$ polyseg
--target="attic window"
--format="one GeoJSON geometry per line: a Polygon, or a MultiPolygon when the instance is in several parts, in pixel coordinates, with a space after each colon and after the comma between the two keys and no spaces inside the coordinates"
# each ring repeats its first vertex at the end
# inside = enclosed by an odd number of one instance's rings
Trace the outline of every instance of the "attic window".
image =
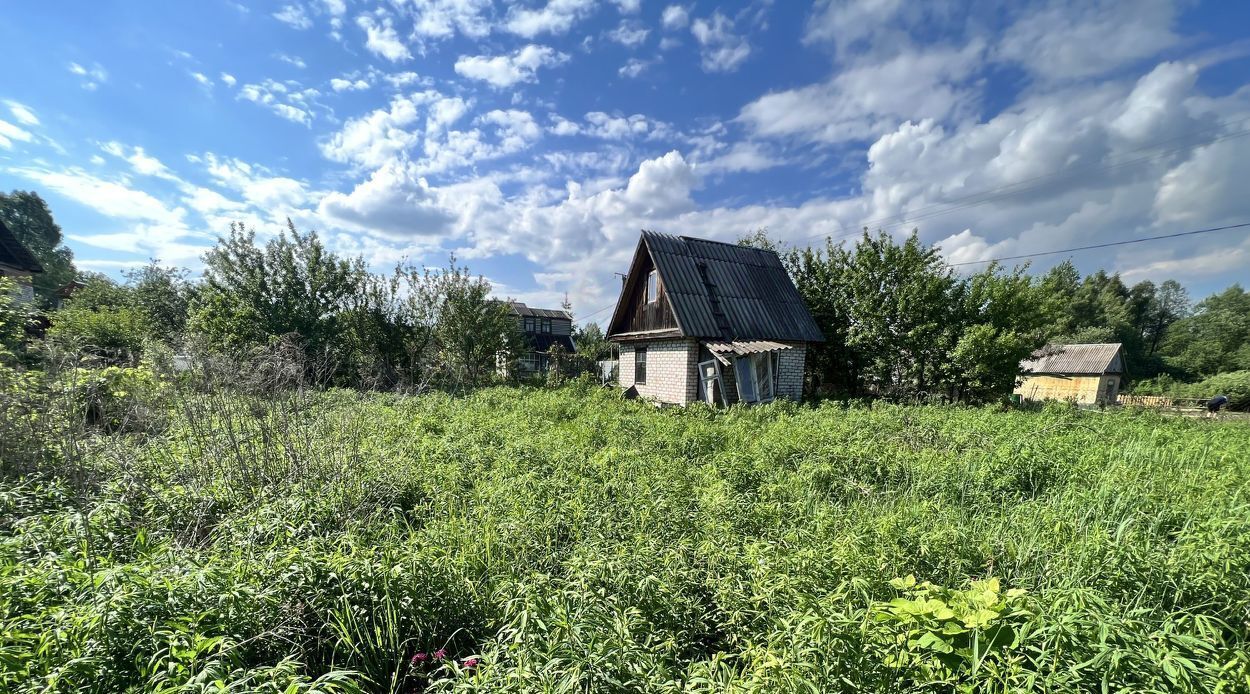
{"type": "Polygon", "coordinates": [[[653,270],[648,273],[646,291],[646,300],[648,304],[658,300],[658,276],[656,270],[653,270]]]}
{"type": "Polygon", "coordinates": [[[550,334],[552,331],[552,322],[551,318],[541,318],[541,332],[545,334],[550,334]]]}

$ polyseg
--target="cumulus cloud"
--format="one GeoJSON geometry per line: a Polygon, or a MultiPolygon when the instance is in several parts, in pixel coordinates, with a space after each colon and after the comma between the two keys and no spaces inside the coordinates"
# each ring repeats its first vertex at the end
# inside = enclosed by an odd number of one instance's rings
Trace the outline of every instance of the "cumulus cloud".
{"type": "Polygon", "coordinates": [[[618,26],[607,34],[608,39],[613,41],[629,48],[633,48],[638,46],[645,42],[650,32],[641,22],[627,20],[621,22],[618,26]]]}
{"type": "Polygon", "coordinates": [[[733,72],[750,56],[751,48],[746,38],[734,33],[734,22],[718,10],[709,18],[696,19],[691,25],[691,31],[700,46],[701,64],[706,72],[733,72]]]}
{"type": "Polygon", "coordinates": [[[456,215],[443,206],[436,191],[432,190],[427,181],[415,173],[409,165],[397,161],[389,163],[374,171],[367,180],[359,184],[348,194],[333,192],[320,201],[318,209],[319,213],[339,223],[355,229],[377,232],[396,237],[419,236],[441,236],[447,234],[456,215]]]}
{"type": "Polygon", "coordinates": [[[229,87],[233,87],[237,82],[236,78],[232,75],[228,73],[222,72],[219,76],[220,80],[229,87]]]}
{"type": "Polygon", "coordinates": [[[249,83],[239,88],[236,98],[249,101],[265,107],[280,117],[290,121],[308,126],[312,120],[311,108],[314,100],[320,94],[316,89],[304,88],[297,82],[293,81],[279,82],[270,78],[260,83],[249,83]]]}
{"type": "Polygon", "coordinates": [[[313,23],[302,6],[297,4],[286,4],[279,11],[273,14],[273,17],[293,28],[300,30],[310,29],[313,23]]]}
{"type": "Polygon", "coordinates": [[[664,29],[669,30],[677,30],[684,29],[689,23],[689,11],[685,6],[679,5],[670,5],[663,10],[661,17],[661,24],[664,29]]]}
{"type": "Polygon", "coordinates": [[[361,117],[349,119],[340,130],[320,145],[323,154],[331,160],[371,167],[380,167],[419,142],[422,134],[414,127],[420,117],[420,107],[430,101],[431,95],[421,93],[394,97],[387,107],[377,109],[361,117]]]}
{"type": "Polygon", "coordinates": [[[568,60],[568,55],[558,52],[547,46],[530,44],[509,55],[495,56],[461,56],[456,62],[454,68],[457,73],[465,77],[486,82],[496,87],[509,87],[521,82],[533,82],[538,69],[562,64],[568,60]]]}
{"type": "Polygon", "coordinates": [[[543,34],[564,34],[576,23],[590,14],[594,7],[594,0],[548,0],[546,5],[538,9],[512,8],[504,25],[504,29],[511,33],[530,39],[543,34]]]}
{"type": "Polygon", "coordinates": [[[452,37],[458,33],[471,38],[483,38],[490,33],[492,26],[491,16],[492,4],[491,0],[412,0],[413,34],[426,39],[444,39],[452,37]]]}
{"type": "Polygon", "coordinates": [[[366,32],[366,48],[373,53],[392,62],[399,62],[410,60],[412,56],[407,47],[400,39],[393,25],[393,20],[388,16],[384,16],[379,20],[369,15],[362,15],[357,18],[357,25],[366,32]]]}
{"type": "Polygon", "coordinates": [[[370,84],[363,79],[355,79],[331,78],[330,84],[333,91],[337,92],[365,90],[369,88],[370,84]]]}
{"type": "Polygon", "coordinates": [[[760,136],[798,136],[816,141],[837,142],[875,137],[907,119],[945,118],[964,114],[976,105],[980,92],[967,83],[968,76],[980,67],[984,46],[977,42],[958,48],[934,48],[922,51],[906,50],[883,62],[868,62],[845,67],[826,82],[768,94],[746,105],[738,118],[760,136]]]}

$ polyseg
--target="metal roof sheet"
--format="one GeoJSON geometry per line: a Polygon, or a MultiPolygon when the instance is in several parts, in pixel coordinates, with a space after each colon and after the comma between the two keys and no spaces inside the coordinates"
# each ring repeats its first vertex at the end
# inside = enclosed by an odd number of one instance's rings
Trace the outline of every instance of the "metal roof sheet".
{"type": "Polygon", "coordinates": [[[785,344],[769,341],[734,341],[732,342],[708,342],[704,343],[708,350],[716,354],[725,354],[746,355],[791,349],[792,345],[785,344]]]}
{"type": "Polygon", "coordinates": [[[1034,352],[1030,358],[1021,362],[1020,366],[1022,373],[1086,374],[1120,373],[1123,367],[1119,358],[1121,343],[1098,343],[1093,344],[1049,345],[1034,352]]]}
{"type": "Polygon", "coordinates": [[[510,303],[513,310],[517,315],[524,316],[531,316],[543,318],[557,318],[561,319],[572,320],[572,316],[568,312],[561,310],[535,308],[529,307],[521,302],[513,301],[510,303]]]}
{"type": "Polygon", "coordinates": [[[4,265],[28,272],[39,273],[44,271],[43,267],[34,256],[0,220],[0,265],[4,265]]]}
{"type": "Polygon", "coordinates": [[[642,238],[661,277],[679,327],[685,336],[715,338],[721,340],[777,340],[821,342],[824,338],[776,253],[772,251],[689,237],[678,237],[644,230],[642,238]],[[716,316],[718,306],[723,319],[716,316]]]}

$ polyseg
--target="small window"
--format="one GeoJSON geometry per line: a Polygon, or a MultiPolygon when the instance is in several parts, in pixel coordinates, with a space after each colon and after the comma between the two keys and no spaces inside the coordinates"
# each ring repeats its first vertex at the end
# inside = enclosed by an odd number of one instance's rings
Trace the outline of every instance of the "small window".
{"type": "Polygon", "coordinates": [[[550,318],[541,318],[541,332],[545,334],[550,334],[552,330],[552,322],[550,318]]]}
{"type": "Polygon", "coordinates": [[[524,317],[524,332],[536,332],[535,318],[531,316],[524,317]]]}
{"type": "Polygon", "coordinates": [[[648,304],[658,300],[658,276],[656,271],[654,269],[648,273],[646,292],[646,300],[648,304]]]}
{"type": "Polygon", "coordinates": [[[635,376],[634,380],[636,384],[646,384],[646,373],[647,351],[645,347],[635,349],[634,353],[635,367],[635,376]]]}

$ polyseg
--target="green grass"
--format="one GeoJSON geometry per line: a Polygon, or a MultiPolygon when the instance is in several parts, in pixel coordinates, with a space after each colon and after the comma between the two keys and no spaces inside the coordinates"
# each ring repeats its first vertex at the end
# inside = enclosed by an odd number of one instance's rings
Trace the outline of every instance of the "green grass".
{"type": "Polygon", "coordinates": [[[465,398],[365,396],[343,391],[265,401],[221,394],[176,396],[168,426],[142,435],[98,434],[82,443],[81,475],[10,475],[0,488],[0,691],[753,691],[1250,691],[1250,427],[1132,413],[1019,412],[941,407],[803,407],[786,404],[718,412],[706,409],[658,410],[585,385],[558,390],[490,389],[465,398]]]}

